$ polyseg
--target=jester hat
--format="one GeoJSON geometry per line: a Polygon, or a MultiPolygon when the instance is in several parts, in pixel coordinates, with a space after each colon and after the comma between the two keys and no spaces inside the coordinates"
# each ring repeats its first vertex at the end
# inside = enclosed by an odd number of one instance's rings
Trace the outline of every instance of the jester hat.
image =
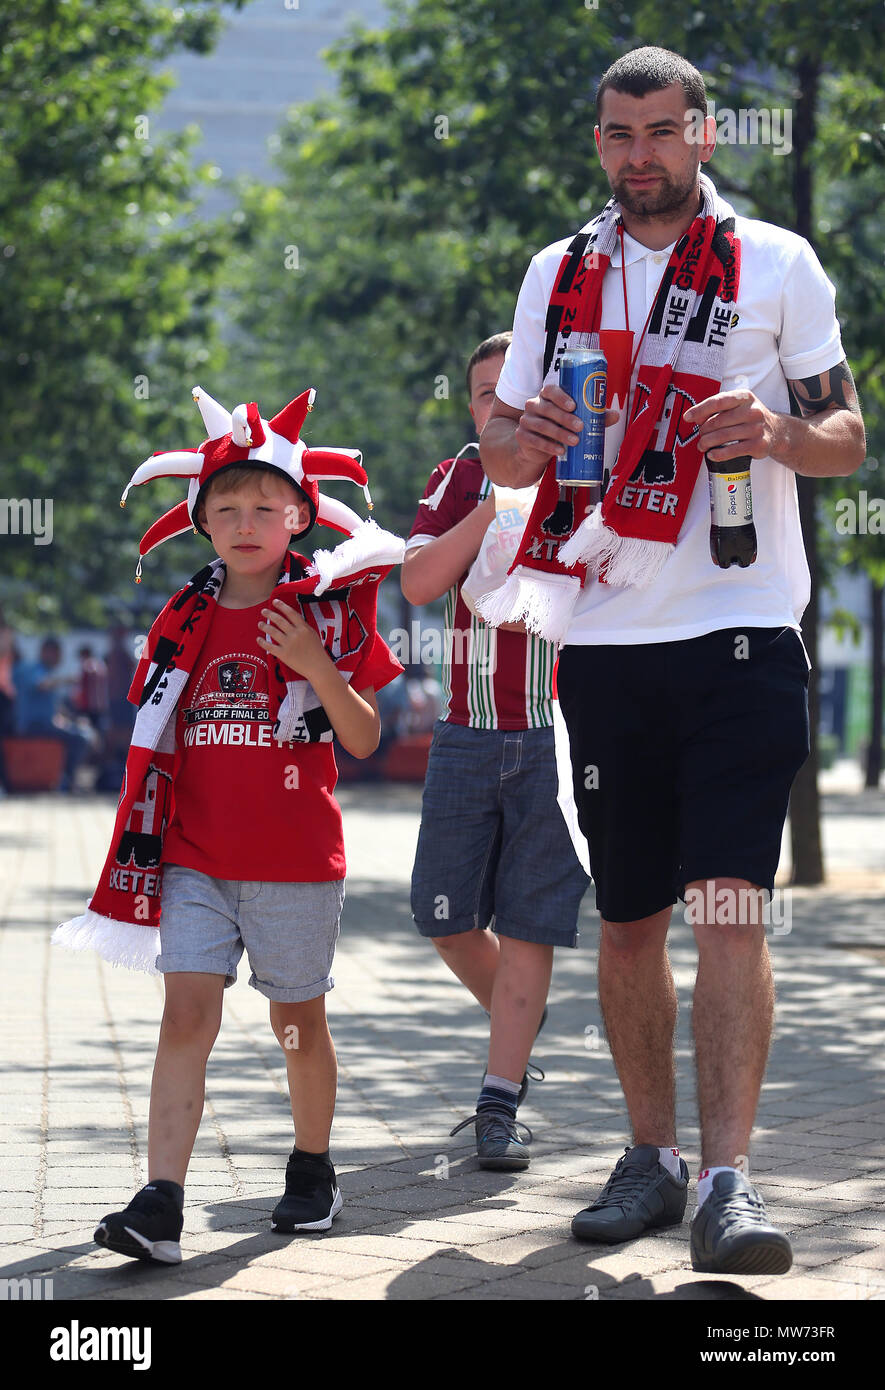
{"type": "Polygon", "coordinates": [[[164,541],[192,529],[209,538],[198,518],[200,504],[209,481],[230,467],[244,465],[269,470],[281,476],[301,490],[310,506],[310,521],[302,536],[317,522],[350,536],[363,522],[345,503],[320,495],[319,481],[343,478],[362,486],[370,511],[372,507],[360,450],[340,448],[308,448],[299,435],[307,414],[312,408],[316,393],[313,387],[303,392],[269,421],[261,417],[256,403],[238,405],[231,414],[197,385],[192,389],[209,437],[196,449],[155,453],[138,467],[123,492],[120,505],[124,507],[130,489],[159,476],[178,476],[190,479],[187,499],[170,509],[150,527],[141,540],[136,578],[140,579],[142,558],[164,541]]]}

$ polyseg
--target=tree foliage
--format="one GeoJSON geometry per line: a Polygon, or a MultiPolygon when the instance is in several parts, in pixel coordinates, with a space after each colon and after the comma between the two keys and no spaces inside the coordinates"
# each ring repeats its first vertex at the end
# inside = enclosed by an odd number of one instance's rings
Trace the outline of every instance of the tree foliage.
{"type": "Polygon", "coordinates": [[[4,499],[52,499],[53,543],[37,547],[30,536],[2,535],[2,597],[12,622],[42,628],[64,621],[102,621],[104,593],[131,596],[138,521],[153,519],[163,503],[135,504],[133,520],[118,510],[119,494],[137,463],[155,449],[197,442],[187,387],[220,362],[214,311],[215,287],[225,255],[224,239],[195,215],[201,180],[191,168],[190,135],[155,137],[150,120],[170,82],[156,68],[176,47],[207,52],[218,29],[218,4],[182,0],[177,9],[145,0],[38,0],[27,6],[5,6],[0,19],[0,86],[4,92],[0,156],[0,490],[4,499]]]}

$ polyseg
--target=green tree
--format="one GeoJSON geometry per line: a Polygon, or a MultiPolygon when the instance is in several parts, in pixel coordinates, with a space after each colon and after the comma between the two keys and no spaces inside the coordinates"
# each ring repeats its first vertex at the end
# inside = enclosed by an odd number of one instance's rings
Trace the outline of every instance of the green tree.
{"type": "Polygon", "coordinates": [[[6,6],[0,18],[0,84],[4,93],[0,160],[0,487],[6,499],[52,500],[52,544],[37,546],[31,536],[3,535],[1,594],[12,622],[45,630],[50,623],[103,621],[105,594],[131,595],[139,523],[181,498],[181,488],[158,489],[150,502],[136,501],[132,520],[118,511],[119,495],[134,466],[155,449],[197,442],[199,423],[187,389],[220,360],[212,303],[225,253],[224,237],[195,216],[201,182],[190,165],[191,136],[156,136],[152,117],[170,83],[156,68],[177,47],[207,52],[219,27],[218,4],[183,0],[176,9],[147,0],[38,0],[27,7],[6,6]]]}

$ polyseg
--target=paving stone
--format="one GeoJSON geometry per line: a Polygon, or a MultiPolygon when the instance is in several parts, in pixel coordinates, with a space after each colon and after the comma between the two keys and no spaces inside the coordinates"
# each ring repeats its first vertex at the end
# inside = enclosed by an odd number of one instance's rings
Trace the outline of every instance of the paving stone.
{"type": "Polygon", "coordinates": [[[549,1282],[531,1272],[523,1271],[516,1275],[471,1289],[439,1296],[439,1301],[476,1301],[576,1301],[584,1299],[584,1295],[561,1283],[549,1282]]]}
{"type": "MultiPolygon", "coordinates": [[[[794,932],[771,941],[778,986],[777,1027],[751,1150],[752,1176],[796,1248],[795,1268],[783,1279],[701,1277],[690,1270],[687,1225],[614,1247],[582,1245],[570,1238],[571,1217],[599,1193],[630,1132],[623,1098],[608,1049],[585,1050],[586,1026],[601,1027],[594,974],[598,916],[586,902],[582,909],[582,950],[557,955],[547,1026],[534,1052],[549,1079],[532,1087],[522,1112],[536,1133],[530,1170],[517,1175],[482,1171],[467,1136],[448,1137],[450,1127],[471,1112],[487,1050],[488,1022],[410,924],[408,888],[421,788],[344,788],[351,871],[345,921],[328,1007],[340,1063],[340,1090],[331,1148],[346,1203],[330,1233],[285,1237],[268,1228],[292,1136],[283,1060],[267,1023],[267,1003],[241,981],[225,1000],[225,1022],[207,1071],[207,1107],[188,1177],[182,1266],[152,1268],[99,1249],[91,1240],[96,1220],[146,1181],[147,1116],[163,983],[100,965],[94,957],[49,953],[50,1027],[42,1032],[45,943],[60,901],[89,896],[113,821],[113,798],[0,800],[0,881],[10,888],[0,987],[0,1045],[10,1069],[0,1080],[0,1170],[7,1179],[0,1211],[0,1264],[15,1277],[52,1277],[56,1297],[101,1301],[591,1301],[882,1298],[885,1239],[885,1121],[880,1040],[885,1040],[885,965],[827,945],[840,932],[883,932],[885,875],[878,890],[794,890],[794,932]],[[383,826],[384,873],[377,871],[379,826],[383,826]]],[[[669,943],[682,1006],[676,1044],[680,1146],[695,1175],[699,1143],[689,1005],[697,958],[689,927],[676,920],[669,943]]],[[[885,792],[857,814],[843,803],[824,829],[841,837],[844,873],[880,832],[885,792]]]]}

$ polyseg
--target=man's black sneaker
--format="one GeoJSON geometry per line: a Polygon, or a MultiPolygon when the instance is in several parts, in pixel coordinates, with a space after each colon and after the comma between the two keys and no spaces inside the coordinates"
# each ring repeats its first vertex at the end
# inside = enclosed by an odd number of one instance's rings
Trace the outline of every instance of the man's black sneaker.
{"type": "Polygon", "coordinates": [[[626,1149],[596,1201],[573,1218],[571,1230],[574,1236],[582,1240],[615,1243],[632,1239],[649,1230],[679,1224],[684,1218],[688,1187],[688,1168],[680,1158],[680,1179],[674,1178],[660,1162],[658,1145],[643,1144],[626,1149]]]}
{"type": "Polygon", "coordinates": [[[182,1259],[180,1240],[183,1223],[183,1212],[175,1198],[150,1183],[136,1194],[125,1211],[104,1216],[94,1234],[95,1242],[115,1252],[138,1259],[166,1264],[180,1263],[182,1259]]]}
{"type": "Polygon", "coordinates": [[[744,1174],[735,1169],[715,1174],[710,1194],[696,1212],[690,1227],[691,1263],[695,1271],[708,1273],[771,1274],[787,1273],[793,1263],[790,1239],[768,1221],[763,1200],[744,1174]]]}
{"type": "Polygon", "coordinates": [[[328,1230],[343,1204],[333,1165],[327,1159],[299,1152],[295,1147],[288,1160],[286,1170],[285,1193],[272,1213],[272,1230],[287,1233],[304,1230],[328,1230]]]}
{"type": "Polygon", "coordinates": [[[528,1146],[533,1137],[531,1130],[514,1118],[507,1109],[485,1109],[463,1121],[449,1132],[452,1137],[470,1124],[475,1122],[476,1150],[480,1167],[485,1169],[510,1171],[527,1169],[530,1162],[528,1146]]]}

